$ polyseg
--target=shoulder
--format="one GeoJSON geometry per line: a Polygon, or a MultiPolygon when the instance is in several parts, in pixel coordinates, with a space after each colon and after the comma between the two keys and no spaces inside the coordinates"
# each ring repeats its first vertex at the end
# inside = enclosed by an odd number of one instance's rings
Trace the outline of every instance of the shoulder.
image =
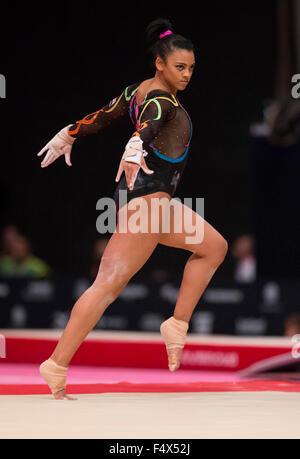
{"type": "Polygon", "coordinates": [[[146,94],[143,106],[143,110],[150,111],[156,110],[158,119],[162,116],[165,120],[169,121],[176,116],[176,110],[179,105],[177,100],[172,94],[160,89],[155,89],[146,94]]]}
{"type": "Polygon", "coordinates": [[[140,83],[135,83],[126,87],[124,91],[124,96],[127,102],[129,102],[132,98],[138,89],[140,85],[140,83]]]}
{"type": "Polygon", "coordinates": [[[159,100],[168,102],[174,106],[178,106],[178,102],[174,95],[164,90],[158,89],[153,89],[146,95],[145,102],[153,100],[159,100]]]}

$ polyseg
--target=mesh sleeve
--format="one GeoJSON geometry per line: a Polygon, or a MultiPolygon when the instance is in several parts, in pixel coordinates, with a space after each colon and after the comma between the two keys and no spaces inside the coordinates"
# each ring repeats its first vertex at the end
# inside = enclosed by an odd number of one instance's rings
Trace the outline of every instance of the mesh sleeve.
{"type": "Polygon", "coordinates": [[[144,143],[149,144],[157,135],[159,131],[164,124],[165,123],[173,118],[175,113],[174,106],[170,99],[161,97],[151,99],[146,103],[140,115],[139,120],[139,128],[133,135],[139,136],[144,143]]]}
{"type": "Polygon", "coordinates": [[[72,137],[77,138],[83,136],[97,133],[101,130],[115,123],[124,117],[128,114],[128,103],[123,92],[119,97],[112,100],[105,106],[99,110],[86,116],[81,120],[78,121],[69,128],[69,133],[72,137]]]}

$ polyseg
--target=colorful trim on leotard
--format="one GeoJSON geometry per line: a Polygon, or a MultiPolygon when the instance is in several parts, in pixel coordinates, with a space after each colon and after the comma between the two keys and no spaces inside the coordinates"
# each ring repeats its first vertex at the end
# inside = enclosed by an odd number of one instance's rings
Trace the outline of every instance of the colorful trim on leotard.
{"type": "Polygon", "coordinates": [[[89,125],[93,123],[97,117],[101,112],[108,113],[112,112],[118,105],[124,93],[124,92],[118,97],[120,98],[113,99],[110,103],[110,108],[105,110],[103,108],[84,117],[82,120],[76,121],[75,125],[77,126],[73,130],[69,129],[69,131],[68,131],[70,135],[74,135],[77,134],[82,124],[83,125],[89,125]]]}
{"type": "MultiPolygon", "coordinates": [[[[161,153],[154,147],[153,143],[149,143],[149,145],[155,154],[160,158],[166,161],[173,163],[178,163],[184,160],[188,153],[193,129],[191,118],[175,96],[171,95],[171,97],[162,96],[158,96],[151,99],[145,103],[147,99],[147,94],[141,106],[138,105],[136,101],[136,97],[139,86],[133,90],[129,96],[128,91],[129,87],[126,88],[125,93],[125,97],[127,101],[130,101],[129,110],[129,114],[131,119],[133,123],[136,127],[137,131],[147,127],[147,122],[150,120],[147,120],[141,123],[141,119],[145,110],[150,103],[153,102],[156,104],[158,112],[156,117],[152,121],[160,120],[162,112],[160,102],[159,104],[158,99],[166,100],[170,102],[176,107],[181,107],[186,114],[190,122],[191,132],[189,141],[186,145],[186,149],[182,156],[178,158],[171,158],[161,153]],[[143,107],[141,113],[139,114],[140,107],[143,107]]],[[[137,132],[132,135],[139,135],[137,132]]]]}

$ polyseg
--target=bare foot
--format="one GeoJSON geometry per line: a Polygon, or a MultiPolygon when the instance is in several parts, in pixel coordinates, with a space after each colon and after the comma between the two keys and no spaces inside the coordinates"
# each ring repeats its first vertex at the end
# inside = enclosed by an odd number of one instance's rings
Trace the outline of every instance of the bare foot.
{"type": "Polygon", "coordinates": [[[56,401],[57,400],[77,400],[77,399],[66,394],[65,389],[63,389],[59,391],[54,393],[53,395],[56,401]]]}

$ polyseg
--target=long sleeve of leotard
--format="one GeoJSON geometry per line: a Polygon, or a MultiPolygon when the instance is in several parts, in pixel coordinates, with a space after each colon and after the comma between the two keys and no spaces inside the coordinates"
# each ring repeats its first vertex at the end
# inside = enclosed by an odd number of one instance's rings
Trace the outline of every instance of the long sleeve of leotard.
{"type": "Polygon", "coordinates": [[[99,110],[86,116],[69,127],[68,134],[77,139],[79,137],[97,133],[101,130],[111,125],[128,115],[128,102],[125,96],[125,90],[120,96],[116,98],[111,101],[105,106],[99,110]]]}
{"type": "Polygon", "coordinates": [[[170,97],[162,96],[155,96],[157,97],[152,97],[149,101],[145,103],[141,112],[138,119],[138,124],[137,129],[132,136],[139,136],[146,145],[153,141],[164,124],[175,116],[175,106],[176,101],[173,101],[170,97]]]}

